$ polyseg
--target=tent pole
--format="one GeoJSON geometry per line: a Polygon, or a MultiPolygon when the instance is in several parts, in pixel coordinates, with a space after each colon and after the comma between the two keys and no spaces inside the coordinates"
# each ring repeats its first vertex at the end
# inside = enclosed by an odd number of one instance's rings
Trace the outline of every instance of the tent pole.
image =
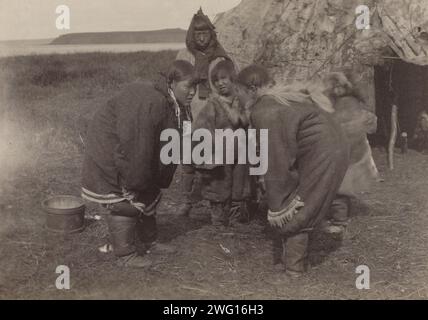
{"type": "Polygon", "coordinates": [[[396,104],[392,105],[391,118],[391,124],[390,137],[388,147],[388,162],[389,168],[390,170],[394,170],[394,152],[397,136],[397,120],[398,108],[396,104]]]}

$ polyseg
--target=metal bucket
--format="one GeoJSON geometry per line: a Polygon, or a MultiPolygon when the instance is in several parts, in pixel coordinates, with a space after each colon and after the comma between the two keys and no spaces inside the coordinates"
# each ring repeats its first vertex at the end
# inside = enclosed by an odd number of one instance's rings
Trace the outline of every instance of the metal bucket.
{"type": "Polygon", "coordinates": [[[46,226],[48,230],[61,233],[74,233],[83,231],[84,227],[84,221],[85,205],[82,199],[74,196],[60,195],[47,199],[42,202],[42,206],[47,215],[46,216],[46,226]]]}

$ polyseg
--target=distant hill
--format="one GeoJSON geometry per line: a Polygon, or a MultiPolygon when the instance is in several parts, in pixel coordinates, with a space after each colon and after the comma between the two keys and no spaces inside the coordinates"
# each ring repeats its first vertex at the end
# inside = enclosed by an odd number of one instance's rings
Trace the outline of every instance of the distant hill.
{"type": "Polygon", "coordinates": [[[26,46],[33,45],[46,45],[51,43],[53,39],[51,38],[49,39],[40,39],[20,40],[2,40],[0,41],[0,45],[11,46],[18,46],[23,45],[21,46],[28,45],[26,46]]]}
{"type": "Polygon", "coordinates": [[[80,44],[121,44],[144,43],[162,43],[185,42],[186,30],[176,29],[169,29],[149,31],[123,32],[105,32],[83,33],[72,33],[60,36],[54,39],[50,44],[55,45],[80,44]]]}

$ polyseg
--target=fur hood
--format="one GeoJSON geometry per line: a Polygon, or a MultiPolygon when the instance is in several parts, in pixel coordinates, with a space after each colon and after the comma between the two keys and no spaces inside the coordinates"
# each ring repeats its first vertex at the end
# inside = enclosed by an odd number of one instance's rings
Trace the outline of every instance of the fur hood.
{"type": "Polygon", "coordinates": [[[210,43],[204,53],[211,57],[210,58],[211,61],[219,57],[229,58],[228,57],[225,51],[218,41],[216,32],[215,27],[207,16],[203,13],[201,8],[193,17],[187,32],[186,39],[186,46],[191,53],[195,55],[197,52],[201,52],[197,48],[194,38],[195,28],[195,20],[200,19],[204,21],[208,27],[211,32],[211,39],[210,43]]]}

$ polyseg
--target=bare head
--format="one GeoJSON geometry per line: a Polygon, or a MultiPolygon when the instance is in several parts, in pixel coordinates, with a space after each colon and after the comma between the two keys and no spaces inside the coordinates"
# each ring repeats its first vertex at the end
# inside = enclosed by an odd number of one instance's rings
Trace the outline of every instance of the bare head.
{"type": "Polygon", "coordinates": [[[242,70],[238,75],[237,78],[236,94],[241,104],[245,106],[254,102],[258,97],[260,90],[265,87],[271,86],[274,82],[266,68],[258,65],[250,65],[242,70]]]}
{"type": "Polygon", "coordinates": [[[171,65],[168,70],[167,75],[167,80],[168,86],[173,92],[178,102],[183,106],[189,106],[194,96],[196,91],[195,86],[196,86],[196,82],[194,78],[194,68],[189,62],[182,60],[175,60],[171,65]]]}
{"type": "Polygon", "coordinates": [[[218,63],[213,69],[211,73],[211,80],[214,86],[220,95],[229,97],[235,93],[234,82],[236,81],[237,75],[233,63],[229,60],[225,60],[218,63]]]}

